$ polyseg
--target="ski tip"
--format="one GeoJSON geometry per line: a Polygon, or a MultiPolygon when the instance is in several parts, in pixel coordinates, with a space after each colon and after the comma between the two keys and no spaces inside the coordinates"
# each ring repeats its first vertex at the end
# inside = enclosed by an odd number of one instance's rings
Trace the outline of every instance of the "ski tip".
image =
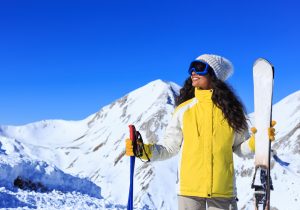
{"type": "Polygon", "coordinates": [[[265,63],[272,66],[273,69],[273,64],[271,62],[264,58],[260,57],[261,58],[256,59],[253,65],[254,66],[261,62],[265,63]]]}
{"type": "Polygon", "coordinates": [[[266,66],[270,66],[272,70],[273,74],[273,79],[274,77],[274,73],[275,73],[273,64],[271,62],[264,58],[260,57],[261,58],[256,59],[253,65],[253,69],[254,69],[259,66],[261,65],[266,66]]]}

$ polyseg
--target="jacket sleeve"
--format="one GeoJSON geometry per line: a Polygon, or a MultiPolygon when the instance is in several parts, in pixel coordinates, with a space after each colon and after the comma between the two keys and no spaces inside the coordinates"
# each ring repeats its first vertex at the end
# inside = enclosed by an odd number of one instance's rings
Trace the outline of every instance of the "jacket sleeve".
{"type": "Polygon", "coordinates": [[[170,122],[167,127],[165,131],[165,133],[162,142],[157,144],[149,145],[150,147],[151,152],[151,156],[150,160],[153,161],[160,160],[164,160],[172,157],[176,155],[180,150],[183,139],[182,131],[181,126],[181,121],[180,112],[176,111],[175,111],[170,122]]]}
{"type": "Polygon", "coordinates": [[[239,133],[236,132],[234,138],[233,148],[233,152],[239,156],[240,157],[253,158],[253,156],[254,154],[249,145],[250,137],[249,133],[246,129],[246,131],[239,133]]]}

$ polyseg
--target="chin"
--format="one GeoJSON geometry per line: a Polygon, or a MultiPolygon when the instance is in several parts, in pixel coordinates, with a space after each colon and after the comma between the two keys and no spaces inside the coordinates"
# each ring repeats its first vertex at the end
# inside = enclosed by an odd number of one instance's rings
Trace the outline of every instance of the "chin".
{"type": "Polygon", "coordinates": [[[196,83],[192,83],[192,86],[196,88],[200,88],[202,86],[200,84],[196,83]]]}

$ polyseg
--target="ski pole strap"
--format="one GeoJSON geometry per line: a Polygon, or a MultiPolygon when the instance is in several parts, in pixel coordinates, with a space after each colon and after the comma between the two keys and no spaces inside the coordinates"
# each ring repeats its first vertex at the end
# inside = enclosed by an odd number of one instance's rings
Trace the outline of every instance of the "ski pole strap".
{"type": "Polygon", "coordinates": [[[273,156],[274,160],[280,164],[282,166],[289,166],[290,163],[286,162],[282,160],[275,154],[273,156]]]}
{"type": "MultiPolygon", "coordinates": [[[[130,183],[129,192],[128,201],[127,210],[133,210],[133,190],[134,172],[135,160],[135,156],[131,156],[130,159],[130,183]]],[[[129,125],[130,137],[130,138],[134,143],[136,140],[136,130],[134,126],[135,125],[129,125]]]]}
{"type": "Polygon", "coordinates": [[[141,134],[140,135],[139,131],[136,131],[136,138],[135,138],[136,140],[137,141],[133,142],[133,150],[135,157],[137,157],[143,162],[150,162],[150,160],[149,156],[146,151],[143,141],[141,134]],[[145,161],[142,160],[141,157],[144,156],[145,153],[146,158],[148,159],[145,161]]]}

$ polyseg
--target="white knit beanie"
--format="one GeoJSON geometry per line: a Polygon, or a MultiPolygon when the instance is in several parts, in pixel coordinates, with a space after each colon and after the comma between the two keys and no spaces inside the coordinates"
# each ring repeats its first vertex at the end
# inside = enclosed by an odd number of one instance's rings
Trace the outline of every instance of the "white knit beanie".
{"type": "Polygon", "coordinates": [[[209,54],[204,54],[196,58],[196,60],[204,61],[205,62],[211,66],[217,78],[223,81],[224,81],[228,78],[233,74],[233,66],[231,62],[227,59],[223,57],[217,55],[209,54]]]}

